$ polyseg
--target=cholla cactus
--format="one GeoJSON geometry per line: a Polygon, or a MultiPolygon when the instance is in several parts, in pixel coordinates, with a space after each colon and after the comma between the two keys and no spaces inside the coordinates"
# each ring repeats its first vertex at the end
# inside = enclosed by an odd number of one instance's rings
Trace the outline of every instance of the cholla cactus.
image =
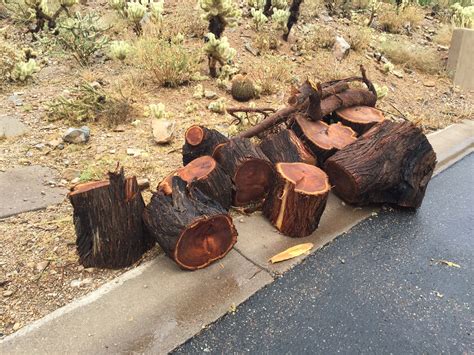
{"type": "Polygon", "coordinates": [[[459,3],[455,3],[455,4],[451,6],[451,10],[453,11],[452,20],[453,25],[460,27],[467,28],[474,28],[474,5],[472,6],[462,7],[459,3]]]}
{"type": "Polygon", "coordinates": [[[198,4],[201,9],[205,12],[202,17],[209,22],[209,31],[215,35],[218,39],[221,36],[226,26],[234,26],[237,22],[241,15],[241,12],[232,0],[198,0],[198,4]]]}
{"type": "Polygon", "coordinates": [[[157,103],[159,104],[150,104],[148,107],[148,112],[151,117],[155,119],[161,119],[165,117],[166,117],[165,105],[161,103],[157,103]]]}
{"type": "Polygon", "coordinates": [[[125,41],[113,41],[110,45],[110,51],[109,53],[111,58],[116,59],[122,61],[124,61],[126,58],[130,53],[132,49],[131,45],[125,41]]]}
{"type": "Polygon", "coordinates": [[[264,15],[263,10],[252,8],[251,11],[252,18],[257,31],[259,30],[262,25],[268,21],[268,20],[267,16],[264,15]]]}
{"type": "Polygon", "coordinates": [[[263,9],[265,5],[265,0],[248,0],[248,3],[249,7],[259,10],[263,10],[263,9]]]}
{"type": "Polygon", "coordinates": [[[149,7],[152,20],[156,23],[162,23],[163,18],[164,4],[164,0],[160,0],[158,1],[150,2],[149,7]]]}
{"type": "Polygon", "coordinates": [[[379,100],[385,97],[388,93],[388,87],[384,85],[383,86],[379,86],[379,85],[375,83],[373,84],[376,91],[377,97],[378,101],[379,100]]]}
{"type": "Polygon", "coordinates": [[[60,0],[59,3],[60,5],[68,8],[73,6],[74,5],[78,3],[78,0],[60,0]]]}
{"type": "Polygon", "coordinates": [[[112,8],[118,12],[123,16],[125,16],[125,10],[126,4],[125,0],[109,0],[109,4],[112,8]]]}
{"type": "Polygon", "coordinates": [[[219,39],[212,33],[208,33],[206,36],[208,40],[204,47],[204,51],[207,55],[209,59],[209,65],[210,73],[212,77],[217,77],[217,71],[216,66],[218,62],[222,66],[223,66],[231,61],[234,57],[236,53],[236,50],[230,47],[227,37],[223,37],[219,39]]]}
{"type": "Polygon", "coordinates": [[[139,23],[142,19],[144,16],[146,12],[146,6],[142,4],[139,2],[131,2],[127,4],[126,12],[127,16],[131,21],[135,23],[139,23]]]}
{"type": "Polygon", "coordinates": [[[367,25],[370,27],[372,24],[376,14],[381,4],[382,3],[378,0],[369,0],[368,8],[370,9],[370,17],[367,25]]]}
{"type": "Polygon", "coordinates": [[[224,98],[220,98],[212,102],[208,105],[208,109],[213,112],[218,113],[225,113],[226,111],[226,102],[224,98]]]}
{"type": "Polygon", "coordinates": [[[26,62],[18,62],[15,66],[11,74],[12,79],[16,81],[20,81],[23,82],[27,80],[32,77],[32,75],[40,70],[40,67],[39,67],[34,59],[30,59],[26,62]]]}
{"type": "Polygon", "coordinates": [[[286,10],[288,6],[288,4],[287,0],[271,0],[272,6],[275,9],[273,10],[277,9],[282,10],[286,10]]]}
{"type": "Polygon", "coordinates": [[[275,9],[272,16],[272,20],[274,21],[277,26],[277,28],[281,30],[285,33],[287,33],[288,29],[287,25],[289,16],[290,16],[290,12],[287,10],[279,9],[275,9]]]}

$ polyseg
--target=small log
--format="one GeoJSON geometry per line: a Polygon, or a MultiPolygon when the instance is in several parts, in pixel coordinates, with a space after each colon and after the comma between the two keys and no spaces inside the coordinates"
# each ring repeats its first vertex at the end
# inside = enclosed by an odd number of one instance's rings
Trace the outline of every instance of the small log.
{"type": "Polygon", "coordinates": [[[365,205],[373,203],[389,203],[404,207],[417,208],[421,205],[426,189],[436,164],[436,155],[426,137],[419,128],[409,122],[397,123],[386,120],[376,125],[364,134],[354,143],[339,151],[327,160],[325,169],[328,174],[337,194],[346,202],[357,205],[365,205]]]}
{"type": "Polygon", "coordinates": [[[235,138],[226,143],[219,145],[215,150],[214,157],[224,170],[231,178],[234,184],[233,199],[234,206],[245,206],[254,202],[258,202],[264,198],[267,193],[270,186],[273,182],[274,174],[273,166],[269,160],[258,146],[253,145],[249,139],[235,138]]]}
{"type": "Polygon", "coordinates": [[[349,127],[345,126],[340,123],[327,125],[329,124],[322,121],[311,122],[304,115],[297,115],[294,120],[292,127],[296,134],[306,145],[317,158],[320,163],[322,163],[337,151],[354,142],[357,138],[356,133],[349,127]]]}
{"type": "Polygon", "coordinates": [[[263,152],[269,159],[274,164],[281,162],[303,162],[312,165],[316,165],[317,162],[315,158],[304,145],[292,130],[284,129],[278,133],[266,136],[262,141],[259,146],[263,152]]]}
{"type": "Polygon", "coordinates": [[[227,210],[230,208],[232,201],[232,182],[230,178],[211,156],[202,156],[192,161],[184,167],[182,167],[166,177],[158,186],[158,190],[167,195],[172,194],[172,182],[173,176],[178,176],[186,182],[188,183],[188,187],[193,186],[197,188],[212,199],[220,203],[222,207],[227,210]]]}
{"type": "Polygon", "coordinates": [[[336,110],[336,117],[345,125],[350,127],[360,135],[368,130],[377,123],[382,122],[385,118],[382,112],[374,107],[364,106],[355,106],[347,108],[336,110]]]}
{"type": "Polygon", "coordinates": [[[193,125],[186,130],[185,135],[185,143],[182,148],[183,161],[183,165],[186,165],[198,157],[206,155],[212,156],[215,147],[222,143],[228,142],[230,140],[215,129],[209,129],[203,126],[193,125]]]}
{"type": "Polygon", "coordinates": [[[74,210],[73,217],[77,238],[76,243],[80,264],[85,267],[108,268],[120,268],[129,266],[139,260],[143,253],[154,245],[153,239],[147,234],[142,221],[142,215],[145,205],[135,177],[125,178],[123,168],[118,172],[109,172],[109,180],[80,184],[75,186],[68,196],[74,210]]]}
{"type": "Polygon", "coordinates": [[[325,208],[330,188],[328,177],[322,170],[314,166],[302,163],[276,163],[276,182],[273,186],[266,199],[263,206],[263,213],[277,229],[285,235],[292,237],[304,237],[310,235],[318,226],[322,214],[325,208]]]}
{"type": "Polygon", "coordinates": [[[175,261],[181,268],[189,270],[201,269],[222,258],[230,251],[237,240],[237,232],[231,218],[223,207],[217,202],[211,199],[194,186],[187,187],[187,183],[178,176],[173,176],[172,181],[172,196],[159,191],[153,194],[150,203],[146,206],[143,216],[144,221],[150,233],[169,257],[175,261]]]}

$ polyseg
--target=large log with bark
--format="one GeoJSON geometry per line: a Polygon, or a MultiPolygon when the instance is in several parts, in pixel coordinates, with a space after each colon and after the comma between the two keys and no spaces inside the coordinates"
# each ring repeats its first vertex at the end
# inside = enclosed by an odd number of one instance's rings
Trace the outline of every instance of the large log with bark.
{"type": "Polygon", "coordinates": [[[185,135],[185,143],[182,148],[183,161],[183,165],[186,165],[198,157],[206,155],[212,156],[214,150],[218,145],[229,141],[229,139],[215,129],[209,129],[205,127],[197,125],[193,125],[186,130],[185,135]]]}
{"type": "Polygon", "coordinates": [[[254,145],[249,139],[241,138],[235,138],[226,143],[219,145],[215,150],[213,156],[231,178],[234,184],[233,197],[233,204],[236,206],[245,206],[251,203],[261,201],[266,195],[274,179],[274,170],[272,164],[259,147],[254,145]]]}
{"type": "Polygon", "coordinates": [[[211,156],[202,156],[192,161],[185,166],[168,175],[158,186],[158,190],[168,195],[172,194],[172,182],[173,176],[178,176],[188,183],[188,188],[192,186],[196,187],[211,198],[218,202],[227,210],[230,208],[232,201],[232,182],[230,178],[211,156]]]}
{"type": "Polygon", "coordinates": [[[322,121],[309,121],[304,115],[297,115],[294,120],[292,128],[295,132],[318,159],[319,163],[321,164],[329,157],[337,151],[356,141],[357,137],[356,133],[351,128],[338,123],[329,125],[322,121]]]}
{"type": "Polygon", "coordinates": [[[314,166],[302,163],[276,163],[276,182],[273,186],[266,199],[263,206],[263,213],[277,229],[285,235],[292,237],[304,237],[310,235],[318,226],[322,214],[325,208],[330,188],[328,177],[322,170],[314,166]]]}
{"type": "Polygon", "coordinates": [[[135,177],[125,178],[123,168],[118,172],[109,172],[109,180],[80,184],[74,187],[68,196],[74,210],[73,217],[77,238],[76,243],[79,261],[84,267],[111,268],[120,268],[132,265],[149,249],[154,245],[154,241],[147,233],[142,221],[142,215],[145,205],[135,177]]]}
{"type": "Polygon", "coordinates": [[[382,122],[385,118],[382,112],[374,107],[364,106],[355,106],[341,109],[340,109],[335,112],[337,117],[341,123],[351,128],[360,135],[365,132],[376,124],[382,122]]]}
{"type": "Polygon", "coordinates": [[[160,191],[154,193],[150,202],[146,207],[143,216],[146,225],[150,233],[169,257],[173,259],[182,269],[192,270],[203,268],[224,257],[231,249],[237,240],[237,232],[231,218],[221,205],[204,194],[195,186],[187,187],[187,183],[178,176],[173,176],[172,181],[172,194],[168,195],[160,191]]]}
{"type": "Polygon", "coordinates": [[[274,164],[281,162],[303,162],[312,165],[316,165],[317,162],[315,157],[310,152],[292,130],[284,129],[278,133],[272,134],[265,137],[261,142],[259,146],[263,152],[269,159],[274,164]]]}
{"type": "Polygon", "coordinates": [[[421,205],[428,184],[436,164],[436,155],[431,145],[422,131],[410,122],[397,123],[386,120],[378,124],[365,133],[354,143],[339,151],[326,161],[325,170],[328,174],[336,192],[344,201],[357,205],[365,205],[373,203],[386,203],[398,205],[404,207],[417,208],[421,205]]]}

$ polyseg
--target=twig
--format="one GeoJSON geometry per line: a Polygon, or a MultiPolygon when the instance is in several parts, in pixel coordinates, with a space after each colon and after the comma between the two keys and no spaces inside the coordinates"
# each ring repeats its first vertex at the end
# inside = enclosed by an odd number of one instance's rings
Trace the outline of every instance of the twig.
{"type": "Polygon", "coordinates": [[[268,107],[259,108],[237,107],[235,108],[228,108],[226,109],[227,113],[228,113],[235,118],[231,123],[232,124],[240,124],[241,122],[241,118],[236,114],[239,113],[246,113],[248,116],[248,113],[258,113],[263,114],[265,118],[271,113],[276,112],[276,110],[272,108],[268,107]]]}
{"type": "Polygon", "coordinates": [[[389,102],[388,102],[401,116],[405,121],[411,121],[406,117],[407,116],[403,114],[393,103],[389,102]]]}

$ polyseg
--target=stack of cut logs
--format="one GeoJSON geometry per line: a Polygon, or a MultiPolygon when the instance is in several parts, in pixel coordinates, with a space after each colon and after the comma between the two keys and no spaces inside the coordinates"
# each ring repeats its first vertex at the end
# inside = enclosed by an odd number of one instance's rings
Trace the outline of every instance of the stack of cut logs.
{"type": "MultiPolygon", "coordinates": [[[[159,185],[149,204],[145,205],[135,177],[126,178],[122,169],[109,174],[109,180],[78,185],[70,192],[69,197],[74,209],[74,220],[77,237],[77,248],[81,263],[85,266],[116,268],[127,266],[137,261],[155,242],[183,269],[193,270],[202,268],[225,256],[237,241],[237,232],[229,213],[230,206],[261,208],[264,216],[283,234],[290,237],[306,237],[316,230],[324,210],[331,186],[340,198],[350,204],[361,205],[386,203],[411,208],[419,208],[436,163],[435,153],[421,130],[409,122],[398,123],[386,120],[381,112],[374,108],[376,101],[375,90],[361,66],[362,76],[315,85],[308,81],[293,91],[287,106],[265,117],[259,124],[230,139],[213,129],[195,125],[187,129],[183,149],[183,167],[167,176],[159,185]],[[368,88],[349,88],[349,82],[362,81],[368,88]],[[251,137],[260,137],[256,145],[251,137]]],[[[249,108],[233,108],[231,112],[249,112],[249,108]]]]}

